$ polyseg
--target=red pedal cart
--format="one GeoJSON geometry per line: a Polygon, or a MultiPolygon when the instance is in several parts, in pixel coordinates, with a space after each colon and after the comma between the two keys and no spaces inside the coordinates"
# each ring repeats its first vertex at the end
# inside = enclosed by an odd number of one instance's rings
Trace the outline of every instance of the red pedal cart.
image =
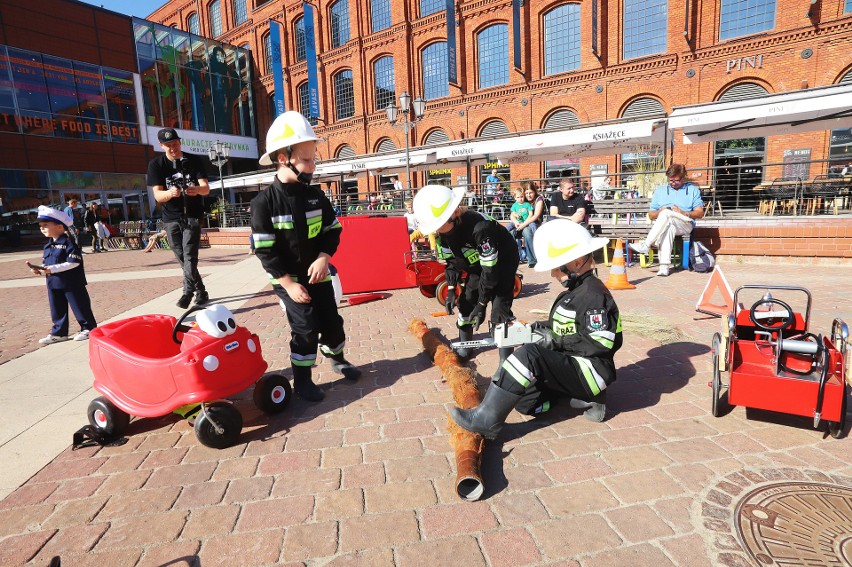
{"type": "Polygon", "coordinates": [[[264,412],[274,414],[284,410],[291,397],[291,386],[284,376],[266,373],[267,365],[262,356],[259,337],[243,327],[237,326],[230,311],[224,305],[213,305],[198,313],[192,326],[184,324],[188,315],[203,308],[193,307],[178,318],[156,314],[142,315],[99,326],[90,333],[89,350],[90,367],[95,377],[93,388],[102,395],[90,403],[87,413],[91,426],[109,435],[121,436],[127,429],[131,416],[158,417],[174,412],[184,417],[195,416],[194,430],[199,441],[207,447],[223,448],[234,444],[240,435],[243,423],[241,414],[227,398],[254,385],[254,403],[264,412]]]}
{"type": "Polygon", "coordinates": [[[832,437],[839,438],[844,433],[849,387],[846,382],[845,354],[849,332],[847,325],[841,319],[834,319],[830,336],[815,335],[808,330],[812,295],[803,287],[746,285],[738,288],[733,297],[734,312],[723,318],[723,330],[712,337],[713,377],[709,385],[712,389],[712,412],[715,418],[725,414],[730,406],[741,406],[813,418],[816,429],[824,420],[832,437]],[[789,303],[773,296],[773,292],[807,298],[805,312],[795,312],[789,303]],[[739,304],[740,295],[747,289],[765,293],[747,309],[739,304]],[[722,380],[722,373],[728,373],[727,385],[722,380]],[[727,387],[726,397],[721,391],[727,387]]]}
{"type": "MultiPolygon", "coordinates": [[[[410,284],[418,286],[422,295],[430,298],[434,296],[441,306],[445,305],[447,294],[447,284],[445,280],[445,264],[438,259],[436,253],[430,250],[414,250],[404,253],[405,266],[408,271],[407,278],[410,284]]],[[[523,274],[516,273],[512,297],[517,298],[522,289],[523,281],[523,274]]]]}

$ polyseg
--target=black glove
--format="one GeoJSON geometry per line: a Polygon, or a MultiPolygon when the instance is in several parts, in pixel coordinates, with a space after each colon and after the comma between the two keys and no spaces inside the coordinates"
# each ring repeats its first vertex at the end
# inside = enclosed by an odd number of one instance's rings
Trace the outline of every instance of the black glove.
{"type": "Polygon", "coordinates": [[[538,344],[544,348],[551,350],[553,350],[554,345],[552,332],[547,322],[534,322],[532,324],[533,344],[538,344]]]}
{"type": "Polygon", "coordinates": [[[473,326],[474,331],[477,331],[485,319],[486,304],[480,302],[475,306],[473,310],[468,317],[471,321],[473,326]]]}
{"type": "Polygon", "coordinates": [[[447,296],[446,295],[445,306],[447,315],[453,315],[453,310],[456,306],[456,293],[454,287],[448,287],[447,296]]]}

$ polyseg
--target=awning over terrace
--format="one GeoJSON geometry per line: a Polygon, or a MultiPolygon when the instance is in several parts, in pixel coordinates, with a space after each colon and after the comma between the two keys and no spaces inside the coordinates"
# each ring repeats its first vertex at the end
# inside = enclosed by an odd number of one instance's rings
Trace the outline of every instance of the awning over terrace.
{"type": "Polygon", "coordinates": [[[822,130],[852,128],[852,84],[841,84],[738,101],[701,104],[674,108],[668,120],[669,129],[683,129],[683,140],[686,144],[822,130]]]}

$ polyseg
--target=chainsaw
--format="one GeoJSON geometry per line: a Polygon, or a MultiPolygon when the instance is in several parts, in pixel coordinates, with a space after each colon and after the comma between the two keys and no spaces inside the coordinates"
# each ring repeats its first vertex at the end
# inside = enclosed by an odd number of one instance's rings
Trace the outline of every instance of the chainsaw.
{"type": "Polygon", "coordinates": [[[522,323],[516,320],[512,320],[507,322],[497,324],[491,328],[492,337],[479,340],[451,342],[451,347],[455,350],[467,348],[472,348],[495,347],[502,348],[518,346],[525,344],[540,342],[544,337],[542,332],[547,330],[535,328],[533,324],[522,323]]]}

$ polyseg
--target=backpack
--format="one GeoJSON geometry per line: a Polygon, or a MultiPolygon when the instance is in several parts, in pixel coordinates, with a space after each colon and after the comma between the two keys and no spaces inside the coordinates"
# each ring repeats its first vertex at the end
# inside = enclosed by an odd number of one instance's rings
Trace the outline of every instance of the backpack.
{"type": "Polygon", "coordinates": [[[699,241],[693,241],[690,248],[689,261],[689,269],[699,273],[706,273],[712,271],[715,265],[715,259],[713,255],[707,247],[699,241]]]}

